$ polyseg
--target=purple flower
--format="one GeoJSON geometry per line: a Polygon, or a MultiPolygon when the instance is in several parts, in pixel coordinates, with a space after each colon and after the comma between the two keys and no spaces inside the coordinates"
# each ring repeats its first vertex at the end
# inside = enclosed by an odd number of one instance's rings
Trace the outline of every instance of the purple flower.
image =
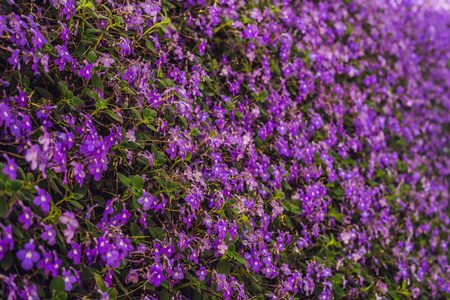
{"type": "Polygon", "coordinates": [[[150,284],[154,284],[155,287],[158,287],[162,284],[160,283],[166,280],[166,276],[163,275],[163,268],[161,264],[157,263],[155,263],[151,268],[149,271],[149,282],[150,284]]]}
{"type": "Polygon", "coordinates": [[[80,263],[81,257],[81,245],[80,245],[76,243],[72,242],[71,247],[73,248],[69,251],[68,256],[69,258],[73,259],[73,263],[76,265],[80,263]]]}
{"type": "Polygon", "coordinates": [[[75,179],[79,184],[81,188],[83,181],[86,176],[86,174],[83,170],[83,164],[78,163],[74,161],[73,161],[69,164],[73,166],[73,168],[71,172],[71,176],[72,178],[75,177],[75,179]]]}
{"type": "Polygon", "coordinates": [[[61,37],[64,42],[66,47],[70,38],[70,32],[67,27],[66,24],[62,23],[60,23],[61,25],[61,37]]]}
{"type": "Polygon", "coordinates": [[[166,151],[170,156],[170,158],[171,160],[175,158],[177,151],[177,146],[174,144],[170,144],[166,151]]]}
{"type": "Polygon", "coordinates": [[[207,44],[206,41],[202,41],[198,47],[200,56],[204,54],[206,47],[207,44]]]}
{"type": "Polygon", "coordinates": [[[33,203],[38,206],[40,206],[42,210],[46,213],[50,210],[50,207],[51,199],[50,195],[46,194],[45,189],[41,189],[38,187],[36,187],[38,191],[38,195],[33,199],[33,203]]]}
{"type": "Polygon", "coordinates": [[[141,197],[137,200],[139,204],[143,205],[143,209],[145,210],[149,210],[154,204],[156,202],[154,197],[150,195],[147,191],[144,190],[143,195],[143,197],[141,197]]]}
{"type": "Polygon", "coordinates": [[[60,218],[60,222],[65,225],[66,225],[66,229],[64,229],[63,233],[66,238],[66,243],[71,243],[71,241],[74,236],[76,230],[79,225],[78,221],[76,219],[74,214],[70,212],[64,212],[64,213],[60,218]]]}
{"type": "Polygon", "coordinates": [[[62,275],[65,285],[65,290],[68,291],[72,290],[73,286],[74,283],[78,281],[77,280],[75,276],[73,275],[71,270],[66,270],[64,267],[61,275],[62,275]]]}
{"type": "Polygon", "coordinates": [[[198,271],[196,271],[196,275],[198,276],[200,281],[204,281],[207,275],[207,272],[205,267],[203,266],[202,265],[198,271]]]}
{"type": "Polygon", "coordinates": [[[33,40],[32,38],[33,45],[39,48],[40,49],[42,49],[43,44],[48,44],[48,42],[47,41],[39,30],[32,29],[30,30],[33,35],[33,40]]]}
{"type": "Polygon", "coordinates": [[[42,234],[41,233],[41,238],[46,241],[47,241],[50,246],[54,245],[56,242],[56,231],[49,225],[44,225],[44,230],[42,234]]]}
{"type": "Polygon", "coordinates": [[[5,167],[4,167],[2,171],[4,174],[9,176],[12,181],[16,180],[17,176],[17,165],[12,157],[11,159],[10,159],[7,154],[3,154],[3,155],[7,161],[7,163],[5,167]]]}
{"type": "Polygon", "coordinates": [[[54,268],[53,259],[52,253],[49,251],[43,253],[43,258],[37,263],[37,267],[41,269],[44,269],[44,274],[47,275],[52,272],[53,272],[54,268]]]}
{"type": "Polygon", "coordinates": [[[20,57],[19,59],[20,50],[18,49],[16,49],[13,53],[11,57],[8,58],[7,62],[13,66],[12,70],[15,70],[17,66],[18,70],[20,70],[20,57]]]}
{"type": "Polygon", "coordinates": [[[124,38],[121,37],[120,40],[122,41],[117,45],[121,48],[120,52],[123,58],[126,56],[124,55],[129,55],[131,54],[131,50],[129,38],[124,39],[124,38]]]}
{"type": "MultiPolygon", "coordinates": [[[[40,298],[38,294],[37,287],[34,285],[25,285],[19,296],[20,296],[20,299],[35,300],[39,300],[40,298]]],[[[27,279],[24,279],[24,283],[25,281],[27,279]]],[[[11,298],[14,299],[16,298],[11,298]]]]}
{"type": "Polygon", "coordinates": [[[40,254],[36,251],[35,250],[34,240],[32,239],[31,238],[29,242],[25,244],[24,249],[19,250],[17,253],[17,257],[22,261],[21,265],[24,270],[29,270],[33,268],[34,263],[36,263],[40,258],[40,254]]]}
{"type": "Polygon", "coordinates": [[[93,74],[93,65],[88,63],[89,62],[85,62],[86,65],[80,67],[80,71],[78,72],[78,76],[83,77],[84,77],[85,80],[90,80],[93,74]]]}
{"type": "Polygon", "coordinates": [[[33,215],[32,211],[31,210],[28,206],[24,206],[23,209],[23,214],[19,216],[18,220],[19,220],[20,223],[24,225],[24,229],[27,230],[28,230],[32,223],[33,215]]]}

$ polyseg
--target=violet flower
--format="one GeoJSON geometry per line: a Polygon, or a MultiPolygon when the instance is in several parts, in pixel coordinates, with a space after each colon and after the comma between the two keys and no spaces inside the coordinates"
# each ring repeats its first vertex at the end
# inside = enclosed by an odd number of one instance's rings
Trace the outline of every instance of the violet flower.
{"type": "Polygon", "coordinates": [[[36,263],[40,258],[40,254],[36,251],[35,250],[34,240],[30,239],[28,243],[25,244],[24,249],[22,249],[17,252],[17,256],[21,261],[21,265],[24,270],[29,270],[33,268],[34,263],[36,263]]]}

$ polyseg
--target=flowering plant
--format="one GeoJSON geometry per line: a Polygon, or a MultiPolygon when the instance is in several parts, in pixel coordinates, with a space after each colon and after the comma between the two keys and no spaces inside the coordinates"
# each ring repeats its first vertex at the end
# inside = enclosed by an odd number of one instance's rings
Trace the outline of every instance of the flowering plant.
{"type": "Polygon", "coordinates": [[[285,299],[315,298],[426,299],[450,297],[449,235],[450,173],[450,19],[444,2],[338,0],[334,1],[272,0],[247,1],[231,0],[118,0],[50,0],[46,1],[2,0],[0,7],[0,85],[0,271],[0,297],[7,299],[285,299]]]}

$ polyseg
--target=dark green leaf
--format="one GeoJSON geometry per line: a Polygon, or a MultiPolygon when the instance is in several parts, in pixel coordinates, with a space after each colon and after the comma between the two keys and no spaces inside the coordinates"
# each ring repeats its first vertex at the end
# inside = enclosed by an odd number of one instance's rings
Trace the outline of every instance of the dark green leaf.
{"type": "Polygon", "coordinates": [[[63,279],[61,276],[57,276],[51,281],[50,285],[50,289],[52,293],[52,294],[56,295],[61,292],[63,292],[65,288],[65,284],[63,279]]]}

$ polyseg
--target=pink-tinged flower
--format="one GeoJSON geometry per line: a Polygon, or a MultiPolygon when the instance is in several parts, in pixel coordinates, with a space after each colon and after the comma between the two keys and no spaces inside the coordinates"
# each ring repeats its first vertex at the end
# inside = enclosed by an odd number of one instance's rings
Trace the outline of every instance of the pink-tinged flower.
{"type": "Polygon", "coordinates": [[[7,161],[7,163],[5,167],[4,167],[2,171],[4,174],[9,176],[12,181],[16,180],[17,176],[17,165],[12,157],[11,159],[10,159],[7,154],[3,154],[3,155],[7,161]]]}
{"type": "Polygon", "coordinates": [[[33,203],[38,206],[40,206],[42,210],[46,213],[50,210],[50,207],[51,199],[50,195],[46,194],[45,189],[41,189],[38,187],[37,186],[38,194],[33,200],[33,203]]]}
{"type": "Polygon", "coordinates": [[[66,242],[67,244],[71,243],[72,239],[74,236],[76,230],[79,225],[78,221],[76,219],[74,214],[70,212],[65,212],[60,218],[60,222],[65,225],[66,225],[66,229],[63,230],[63,233],[66,238],[66,242]]]}
{"type": "Polygon", "coordinates": [[[112,64],[115,62],[113,58],[110,58],[109,54],[108,53],[104,53],[102,59],[101,57],[101,62],[102,62],[105,68],[109,68],[111,65],[112,64]]]}
{"type": "Polygon", "coordinates": [[[33,268],[34,263],[36,263],[40,258],[40,254],[36,251],[35,250],[34,240],[32,239],[31,238],[29,242],[25,244],[24,249],[19,250],[17,253],[17,257],[22,261],[21,265],[24,270],[29,270],[33,268]]]}

